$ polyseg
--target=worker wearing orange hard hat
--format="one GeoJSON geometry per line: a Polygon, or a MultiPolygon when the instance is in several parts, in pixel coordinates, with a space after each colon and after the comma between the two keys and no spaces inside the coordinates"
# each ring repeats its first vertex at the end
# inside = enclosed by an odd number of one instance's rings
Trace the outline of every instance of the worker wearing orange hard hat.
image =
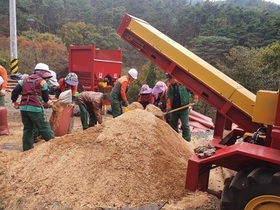
{"type": "Polygon", "coordinates": [[[129,104],[129,102],[126,95],[128,88],[132,81],[136,80],[138,75],[138,71],[135,69],[133,68],[128,71],[127,75],[125,75],[119,78],[116,82],[110,94],[111,98],[111,106],[113,118],[114,118],[121,115],[123,112],[122,107],[123,105],[127,107],[129,104]]]}

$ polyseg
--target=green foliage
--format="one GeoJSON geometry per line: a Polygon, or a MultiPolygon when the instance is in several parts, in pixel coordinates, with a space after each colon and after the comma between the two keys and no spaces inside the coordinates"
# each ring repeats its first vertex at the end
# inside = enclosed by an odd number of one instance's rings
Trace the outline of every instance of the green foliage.
{"type": "Polygon", "coordinates": [[[264,49],[251,49],[243,47],[236,47],[231,49],[229,54],[227,57],[226,65],[224,66],[220,65],[220,69],[224,72],[230,77],[249,90],[255,94],[258,90],[274,90],[278,88],[278,81],[274,79],[277,78],[277,73],[274,71],[270,71],[267,66],[263,65],[263,57],[265,53],[264,49]]]}
{"type": "Polygon", "coordinates": [[[140,90],[142,85],[139,83],[140,82],[136,80],[131,83],[127,92],[127,97],[129,102],[131,103],[135,101],[137,101],[140,90]]]}
{"type": "Polygon", "coordinates": [[[193,38],[200,36],[213,36],[224,37],[233,40],[234,45],[237,45],[249,47],[258,47],[265,46],[274,42],[278,38],[279,21],[280,15],[279,11],[274,13],[268,11],[263,9],[254,9],[250,10],[246,8],[232,6],[231,4],[221,3],[218,4],[214,2],[207,1],[202,4],[191,5],[184,7],[181,13],[178,13],[176,26],[174,36],[179,43],[183,43],[188,46],[190,45],[193,38]]]}
{"type": "Polygon", "coordinates": [[[224,53],[227,53],[233,45],[234,44],[232,39],[224,37],[212,36],[198,36],[192,40],[192,46],[191,51],[200,56],[208,62],[214,65],[218,59],[224,59],[224,53]]]}
{"type": "Polygon", "coordinates": [[[278,77],[280,74],[280,41],[278,41],[269,46],[264,49],[264,54],[262,58],[263,65],[265,66],[272,71],[274,71],[278,72],[278,77]]]}
{"type": "Polygon", "coordinates": [[[43,42],[53,42],[58,44],[62,44],[62,42],[61,38],[60,38],[57,36],[53,34],[47,33],[42,33],[38,34],[36,38],[35,37],[36,41],[43,42]]]}
{"type": "Polygon", "coordinates": [[[4,67],[6,67],[8,63],[6,59],[5,59],[0,56],[0,65],[4,67]]]}
{"type": "Polygon", "coordinates": [[[149,87],[153,87],[155,85],[156,81],[155,65],[154,63],[150,63],[147,74],[146,80],[146,84],[150,85],[149,86],[149,87]]]}
{"type": "Polygon", "coordinates": [[[121,41],[117,35],[114,29],[110,26],[105,26],[99,25],[101,26],[98,26],[94,34],[94,42],[97,44],[95,45],[101,49],[117,49],[120,47],[121,41]]]}
{"type": "Polygon", "coordinates": [[[28,31],[21,32],[23,33],[20,35],[30,40],[36,40],[38,42],[47,42],[45,41],[53,42],[58,44],[62,44],[62,39],[57,36],[53,34],[47,33],[39,33],[32,30],[28,30],[28,31]]]}
{"type": "Polygon", "coordinates": [[[73,45],[94,45],[94,34],[93,32],[97,29],[91,24],[87,24],[84,22],[69,22],[65,24],[64,24],[59,32],[59,34],[66,46],[73,45]]]}

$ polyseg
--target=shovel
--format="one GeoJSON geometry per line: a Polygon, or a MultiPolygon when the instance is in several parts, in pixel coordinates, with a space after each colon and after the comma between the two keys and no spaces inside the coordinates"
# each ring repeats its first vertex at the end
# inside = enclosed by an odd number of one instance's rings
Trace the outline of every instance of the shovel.
{"type": "Polygon", "coordinates": [[[191,104],[188,104],[178,108],[165,112],[163,112],[163,116],[167,115],[167,114],[175,112],[189,107],[192,106],[196,105],[193,103],[189,103],[191,104]]]}

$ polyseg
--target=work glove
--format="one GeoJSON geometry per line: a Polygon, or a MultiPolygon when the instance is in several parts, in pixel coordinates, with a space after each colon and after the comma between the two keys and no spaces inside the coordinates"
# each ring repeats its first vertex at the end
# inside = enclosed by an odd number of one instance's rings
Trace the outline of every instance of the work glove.
{"type": "Polygon", "coordinates": [[[15,103],[14,101],[13,106],[15,109],[19,109],[19,105],[20,106],[16,101],[15,103]]]}
{"type": "Polygon", "coordinates": [[[49,100],[43,104],[43,106],[45,109],[50,108],[53,106],[53,101],[51,100],[49,100]]]}
{"type": "Polygon", "coordinates": [[[129,102],[127,100],[125,103],[125,107],[129,106],[129,102]]]}
{"type": "Polygon", "coordinates": [[[0,96],[5,96],[6,91],[3,89],[1,89],[0,92],[0,96]]]}

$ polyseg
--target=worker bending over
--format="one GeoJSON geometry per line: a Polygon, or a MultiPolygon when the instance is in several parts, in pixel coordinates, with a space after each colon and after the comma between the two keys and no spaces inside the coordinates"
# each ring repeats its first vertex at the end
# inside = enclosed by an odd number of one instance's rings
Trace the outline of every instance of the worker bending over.
{"type": "Polygon", "coordinates": [[[78,105],[80,109],[80,119],[82,124],[83,130],[84,130],[97,124],[97,121],[100,125],[101,124],[103,123],[102,112],[102,106],[110,103],[110,99],[109,94],[104,94],[100,92],[88,91],[84,91],[78,95],[77,102],[78,100],[78,105]]]}

